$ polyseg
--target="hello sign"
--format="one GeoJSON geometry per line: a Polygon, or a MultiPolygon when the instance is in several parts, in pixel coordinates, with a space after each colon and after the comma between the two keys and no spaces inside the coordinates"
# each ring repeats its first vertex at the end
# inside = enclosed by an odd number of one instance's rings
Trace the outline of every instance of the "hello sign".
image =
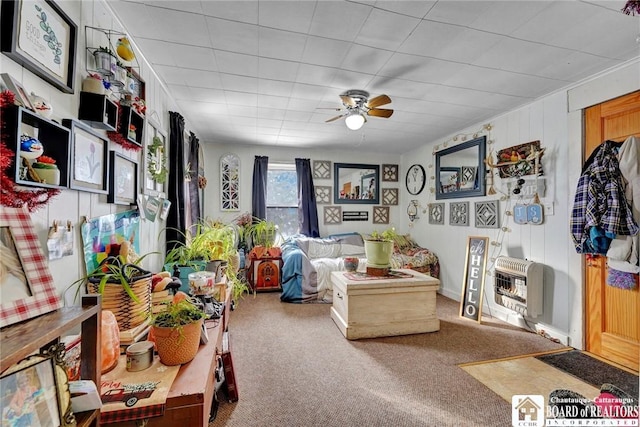
{"type": "Polygon", "coordinates": [[[460,316],[480,322],[481,317],[483,293],[489,237],[484,237],[470,236],[467,243],[465,265],[465,269],[460,308],[460,316]]]}

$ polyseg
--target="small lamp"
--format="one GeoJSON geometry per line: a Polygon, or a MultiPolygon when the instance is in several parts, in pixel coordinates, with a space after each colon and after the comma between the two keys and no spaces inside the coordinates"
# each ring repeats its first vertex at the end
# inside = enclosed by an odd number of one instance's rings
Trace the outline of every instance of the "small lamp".
{"type": "Polygon", "coordinates": [[[346,117],[345,122],[347,127],[351,130],[356,130],[360,129],[363,125],[365,120],[364,116],[358,113],[351,113],[350,115],[346,117]]]}
{"type": "Polygon", "coordinates": [[[419,219],[417,215],[418,213],[418,200],[411,200],[409,205],[407,209],[407,213],[411,222],[412,222],[417,219],[419,219]]]}

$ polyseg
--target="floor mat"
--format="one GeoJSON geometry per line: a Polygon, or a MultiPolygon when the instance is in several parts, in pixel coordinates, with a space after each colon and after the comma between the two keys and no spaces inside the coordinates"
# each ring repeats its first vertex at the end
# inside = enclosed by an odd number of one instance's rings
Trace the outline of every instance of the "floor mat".
{"type": "Polygon", "coordinates": [[[592,357],[585,353],[578,350],[574,350],[566,352],[542,355],[535,357],[539,360],[578,378],[587,383],[599,388],[603,384],[608,383],[616,386],[632,396],[639,396],[639,380],[638,375],[636,375],[592,357]]]}

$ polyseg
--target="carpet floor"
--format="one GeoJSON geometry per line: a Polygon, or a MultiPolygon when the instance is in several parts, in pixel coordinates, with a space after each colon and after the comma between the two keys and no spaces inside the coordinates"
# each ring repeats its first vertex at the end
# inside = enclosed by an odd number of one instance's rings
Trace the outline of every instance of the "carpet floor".
{"type": "Polygon", "coordinates": [[[565,347],[540,336],[485,316],[480,323],[458,317],[459,303],[438,294],[437,313],[441,323],[440,332],[350,341],[345,339],[331,319],[328,304],[289,304],[280,302],[278,293],[263,293],[256,296],[245,296],[231,314],[229,332],[239,400],[233,403],[222,401],[211,427],[291,426],[318,427],[381,426],[502,427],[511,425],[511,404],[458,366],[459,364],[558,350],[565,347]]]}

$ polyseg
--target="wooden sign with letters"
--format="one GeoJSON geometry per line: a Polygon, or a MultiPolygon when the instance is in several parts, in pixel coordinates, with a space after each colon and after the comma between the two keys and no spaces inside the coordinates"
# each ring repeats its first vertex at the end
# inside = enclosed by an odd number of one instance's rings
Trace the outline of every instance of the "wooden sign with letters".
{"type": "Polygon", "coordinates": [[[481,321],[481,316],[484,285],[489,238],[487,237],[469,236],[467,244],[466,252],[464,276],[460,306],[460,316],[479,322],[481,321]]]}

